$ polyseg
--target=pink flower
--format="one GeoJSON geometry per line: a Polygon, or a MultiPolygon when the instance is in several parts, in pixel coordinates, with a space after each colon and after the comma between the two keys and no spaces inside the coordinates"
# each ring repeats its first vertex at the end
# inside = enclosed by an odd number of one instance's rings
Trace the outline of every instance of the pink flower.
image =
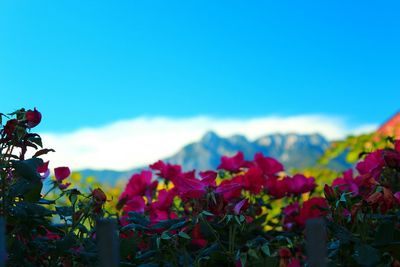
{"type": "Polygon", "coordinates": [[[126,214],[131,211],[143,213],[145,208],[145,202],[142,196],[134,196],[128,200],[124,207],[124,211],[126,214]]]}
{"type": "Polygon", "coordinates": [[[327,210],[328,206],[327,202],[324,198],[320,197],[314,197],[304,202],[302,207],[300,210],[299,214],[296,219],[297,223],[301,226],[304,226],[307,220],[309,219],[318,218],[323,216],[327,214],[327,210]]]}
{"type": "Polygon", "coordinates": [[[206,185],[199,180],[198,180],[194,178],[188,178],[184,176],[182,176],[173,180],[173,183],[177,191],[181,197],[186,198],[201,198],[206,192],[206,185]]]}
{"type": "Polygon", "coordinates": [[[285,177],[284,181],[286,182],[287,189],[289,194],[298,195],[314,190],[316,186],[315,180],[313,177],[307,178],[303,175],[299,174],[295,174],[292,178],[288,177],[285,177]]]}
{"type": "Polygon", "coordinates": [[[285,216],[293,216],[299,213],[300,207],[298,202],[295,202],[287,206],[283,209],[283,212],[285,216]]]}
{"type": "Polygon", "coordinates": [[[151,209],[162,210],[166,210],[167,212],[170,208],[173,202],[175,196],[177,196],[177,193],[175,188],[173,188],[169,190],[168,191],[164,189],[163,189],[158,192],[157,200],[151,203],[150,208],[151,209]]]}
{"type": "Polygon", "coordinates": [[[242,180],[242,184],[244,188],[254,194],[259,194],[265,183],[265,178],[262,171],[259,167],[255,166],[249,169],[244,175],[242,180]]]}
{"type": "Polygon", "coordinates": [[[262,170],[265,175],[269,177],[274,176],[278,173],[284,170],[283,165],[276,160],[270,157],[264,157],[262,153],[256,153],[254,157],[254,160],[259,168],[262,170]]]}
{"type": "Polygon", "coordinates": [[[123,193],[121,194],[120,199],[127,197],[128,199],[135,196],[146,196],[148,201],[151,202],[152,198],[152,194],[156,187],[157,187],[158,183],[157,181],[152,182],[152,172],[148,170],[143,170],[141,173],[132,175],[128,182],[123,193]]]}
{"type": "Polygon", "coordinates": [[[220,185],[216,188],[215,192],[219,194],[222,194],[224,200],[228,202],[233,199],[241,196],[241,192],[243,187],[242,183],[238,182],[235,178],[234,179],[222,181],[220,185]]]}
{"type": "Polygon", "coordinates": [[[358,163],[356,167],[358,171],[361,175],[369,175],[375,179],[376,180],[377,180],[384,165],[383,156],[383,150],[377,150],[365,156],[365,159],[358,163]]]}
{"type": "Polygon", "coordinates": [[[54,170],[56,181],[60,183],[61,182],[67,178],[71,173],[70,169],[67,167],[57,167],[59,168],[55,168],[54,170]]]}
{"type": "Polygon", "coordinates": [[[167,164],[160,160],[155,163],[149,166],[152,170],[156,170],[159,171],[155,174],[158,176],[167,180],[169,180],[173,181],[176,177],[180,176],[182,172],[181,167],[182,166],[176,165],[172,165],[168,163],[167,164]]]}
{"type": "Polygon", "coordinates": [[[357,196],[359,193],[359,185],[358,185],[356,180],[353,177],[353,171],[350,169],[343,173],[343,177],[336,178],[332,183],[332,187],[336,187],[339,188],[340,191],[352,192],[353,194],[353,196],[357,196]]]}
{"type": "Polygon", "coordinates": [[[269,195],[274,197],[278,199],[282,198],[287,195],[288,188],[287,190],[287,184],[285,180],[281,180],[277,178],[273,177],[274,178],[270,178],[266,179],[265,184],[265,186],[269,195]]]}
{"type": "Polygon", "coordinates": [[[215,181],[217,177],[217,172],[213,171],[203,171],[205,172],[200,172],[199,174],[202,179],[203,180],[201,180],[203,184],[207,184],[206,185],[215,187],[216,186],[216,182],[215,181]]]}
{"type": "Polygon", "coordinates": [[[29,128],[33,128],[38,125],[41,121],[42,116],[40,112],[39,112],[35,107],[34,110],[28,110],[25,114],[26,119],[27,123],[27,127],[29,128]]]}
{"type": "Polygon", "coordinates": [[[50,175],[50,171],[48,167],[49,163],[49,161],[48,161],[46,162],[45,162],[41,165],[37,167],[37,172],[41,175],[41,179],[45,179],[50,175]]]}
{"type": "Polygon", "coordinates": [[[232,157],[222,156],[220,166],[219,164],[218,169],[223,169],[228,171],[235,172],[239,171],[241,167],[245,167],[249,164],[244,160],[244,156],[243,153],[239,151],[236,155],[232,157]]]}

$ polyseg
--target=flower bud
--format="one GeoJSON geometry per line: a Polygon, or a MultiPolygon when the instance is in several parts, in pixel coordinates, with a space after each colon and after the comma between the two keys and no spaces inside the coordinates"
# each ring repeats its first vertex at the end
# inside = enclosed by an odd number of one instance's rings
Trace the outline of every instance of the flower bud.
{"type": "Polygon", "coordinates": [[[25,113],[26,123],[27,127],[29,128],[33,128],[37,126],[41,121],[42,116],[40,112],[36,110],[36,108],[33,109],[35,110],[29,110],[25,113]]]}

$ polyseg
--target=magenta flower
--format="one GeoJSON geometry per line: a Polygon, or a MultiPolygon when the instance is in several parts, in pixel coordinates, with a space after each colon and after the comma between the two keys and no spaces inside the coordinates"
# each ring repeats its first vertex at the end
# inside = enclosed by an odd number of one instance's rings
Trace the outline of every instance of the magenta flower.
{"type": "Polygon", "coordinates": [[[295,174],[292,178],[288,177],[285,177],[284,180],[286,184],[288,192],[288,194],[299,195],[314,190],[316,186],[315,180],[313,177],[307,178],[303,175],[299,174],[295,174]]]}
{"type": "Polygon", "coordinates": [[[235,181],[235,179],[227,180],[222,181],[220,185],[216,188],[215,192],[219,194],[222,194],[224,200],[228,202],[233,199],[237,198],[241,196],[241,192],[243,187],[242,183],[238,182],[237,181],[237,177],[235,181]]]}
{"type": "Polygon", "coordinates": [[[121,194],[120,199],[122,199],[126,197],[130,198],[136,196],[142,196],[146,195],[148,199],[148,201],[152,201],[151,200],[152,191],[156,188],[158,183],[156,181],[152,184],[152,172],[148,170],[143,170],[141,173],[132,175],[127,184],[123,193],[121,194]]]}
{"type": "Polygon", "coordinates": [[[247,190],[254,194],[259,194],[265,183],[265,178],[262,171],[259,167],[255,166],[249,169],[244,175],[242,180],[242,184],[245,190],[247,190]]]}
{"type": "Polygon", "coordinates": [[[265,184],[265,188],[266,188],[269,195],[274,197],[278,199],[282,198],[287,195],[288,190],[287,188],[287,184],[285,180],[281,180],[277,178],[273,177],[266,179],[265,184]]]}
{"type": "Polygon", "coordinates": [[[140,212],[143,213],[145,208],[145,202],[142,196],[133,196],[127,201],[124,207],[124,211],[127,215],[127,213],[132,211],[136,212],[140,212]]]}
{"type": "Polygon", "coordinates": [[[267,177],[274,176],[278,173],[284,170],[283,166],[281,163],[274,159],[270,157],[264,157],[262,153],[256,153],[254,157],[254,160],[259,168],[263,171],[264,175],[269,176],[267,177]]]}
{"type": "Polygon", "coordinates": [[[383,156],[383,150],[377,150],[365,156],[365,159],[357,164],[356,168],[361,175],[364,175],[372,177],[376,180],[377,180],[379,176],[384,165],[383,156]]]}
{"type": "Polygon", "coordinates": [[[68,177],[71,173],[70,169],[67,167],[57,167],[59,168],[55,168],[54,170],[56,181],[60,183],[68,177]]]}
{"type": "Polygon", "coordinates": [[[26,124],[28,128],[33,128],[37,126],[41,121],[42,116],[40,112],[35,108],[33,109],[35,110],[29,110],[25,113],[26,119],[26,124]]]}
{"type": "Polygon", "coordinates": [[[169,180],[173,181],[174,179],[182,174],[181,166],[177,165],[172,165],[168,163],[164,163],[164,162],[160,160],[155,163],[150,165],[149,167],[153,170],[159,171],[155,174],[158,176],[167,180],[169,180]]]}
{"type": "Polygon", "coordinates": [[[287,206],[283,209],[283,212],[285,216],[293,216],[299,213],[300,209],[299,203],[297,202],[295,202],[287,206]]]}
{"type": "Polygon", "coordinates": [[[353,196],[357,196],[359,193],[359,187],[356,180],[353,177],[353,172],[350,168],[350,170],[348,170],[343,173],[343,177],[336,178],[332,183],[332,187],[335,187],[339,188],[340,191],[352,192],[353,194],[353,196]]]}
{"type": "Polygon", "coordinates": [[[304,202],[302,207],[300,210],[299,214],[296,218],[297,223],[301,226],[304,226],[307,220],[309,219],[318,218],[326,215],[327,213],[328,206],[327,202],[325,198],[319,197],[314,197],[304,202]]]}
{"type": "Polygon", "coordinates": [[[222,156],[220,166],[219,164],[218,169],[222,169],[233,172],[236,172],[240,170],[240,168],[249,166],[248,165],[248,161],[247,163],[244,159],[244,156],[242,152],[238,152],[237,154],[232,157],[222,156]]]}
{"type": "Polygon", "coordinates": [[[201,180],[202,183],[206,185],[215,187],[216,186],[216,182],[215,181],[217,177],[217,172],[213,171],[203,171],[205,172],[200,172],[199,174],[202,179],[201,180]]]}

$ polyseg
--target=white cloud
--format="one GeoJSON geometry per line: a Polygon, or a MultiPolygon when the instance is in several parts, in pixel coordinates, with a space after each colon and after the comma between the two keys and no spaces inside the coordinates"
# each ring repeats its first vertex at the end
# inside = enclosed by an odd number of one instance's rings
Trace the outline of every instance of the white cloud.
{"type": "Polygon", "coordinates": [[[206,131],[212,130],[224,137],[236,134],[242,134],[251,139],[255,139],[266,134],[275,133],[287,133],[291,132],[302,133],[320,133],[329,139],[341,138],[349,134],[372,130],[377,126],[371,125],[364,125],[354,128],[350,128],[343,119],[336,117],[316,115],[284,117],[274,116],[247,119],[223,119],[207,117],[197,117],[180,119],[161,117],[143,117],[117,122],[97,128],[87,128],[66,134],[43,133],[42,137],[44,145],[49,148],[54,148],[57,153],[52,153],[46,158],[50,159],[53,167],[65,165],[74,170],[86,168],[124,170],[148,164],[162,158],[168,157],[176,152],[186,144],[199,140],[206,131]]]}

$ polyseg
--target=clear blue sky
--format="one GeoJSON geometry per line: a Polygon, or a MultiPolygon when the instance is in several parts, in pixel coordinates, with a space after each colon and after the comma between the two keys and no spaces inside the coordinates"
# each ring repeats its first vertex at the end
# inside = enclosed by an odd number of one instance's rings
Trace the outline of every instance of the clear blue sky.
{"type": "Polygon", "coordinates": [[[59,132],[72,130],[85,126],[98,126],[120,119],[131,118],[142,115],[162,115],[176,117],[207,115],[219,117],[249,117],[279,114],[284,116],[315,113],[342,116],[355,123],[380,123],[400,108],[400,5],[398,1],[150,1],[53,0],[43,1],[0,1],[0,84],[1,112],[8,112],[19,107],[37,107],[43,112],[45,120],[40,129],[59,132]]]}

